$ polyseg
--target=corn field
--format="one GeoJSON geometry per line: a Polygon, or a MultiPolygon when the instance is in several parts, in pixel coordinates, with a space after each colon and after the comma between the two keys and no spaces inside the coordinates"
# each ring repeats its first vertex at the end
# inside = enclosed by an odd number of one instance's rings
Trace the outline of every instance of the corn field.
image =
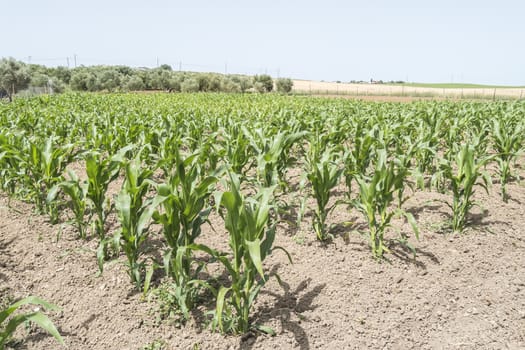
{"type": "Polygon", "coordinates": [[[67,223],[72,225],[80,240],[95,239],[98,247],[93,253],[93,262],[102,274],[107,264],[120,257],[124,257],[130,281],[138,291],[148,294],[161,275],[173,285],[175,305],[183,320],[189,320],[193,309],[205,298],[212,299],[214,306],[207,315],[211,329],[225,334],[245,334],[252,331],[275,335],[274,330],[252,318],[253,305],[269,280],[285,283],[271,266],[271,254],[283,254],[290,263],[286,269],[293,269],[293,260],[286,248],[275,244],[278,225],[285,223],[305,227],[309,235],[324,249],[354,233],[361,234],[377,264],[389,263],[392,245],[402,245],[418,260],[418,241],[421,231],[416,218],[404,205],[418,190],[444,194],[450,217],[441,231],[445,234],[469,234],[471,208],[479,204],[474,196],[477,191],[493,191],[492,184],[498,184],[502,204],[513,198],[507,189],[509,183],[518,182],[525,142],[525,102],[463,102],[429,101],[404,104],[322,99],[273,95],[171,94],[136,95],[130,94],[67,94],[16,100],[10,104],[0,104],[0,190],[11,198],[32,203],[37,213],[48,217],[52,224],[67,223]],[[213,227],[224,233],[224,246],[216,247],[201,239],[203,225],[211,225],[210,216],[221,218],[222,227],[213,227]],[[366,228],[353,228],[351,222],[334,223],[330,216],[336,208],[341,208],[366,221],[366,228]],[[216,269],[215,277],[207,273],[210,264],[216,269]],[[116,217],[117,228],[109,224],[109,217],[116,217]],[[396,226],[400,222],[407,223],[410,230],[396,226]],[[345,226],[344,232],[333,228],[338,224],[345,226]],[[151,245],[153,239],[162,241],[162,245],[151,245]]]}

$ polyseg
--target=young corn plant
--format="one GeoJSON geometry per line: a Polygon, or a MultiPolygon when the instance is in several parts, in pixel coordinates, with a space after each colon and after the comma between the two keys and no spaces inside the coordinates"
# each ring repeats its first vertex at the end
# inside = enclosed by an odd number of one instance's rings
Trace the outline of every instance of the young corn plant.
{"type": "Polygon", "coordinates": [[[18,148],[17,139],[15,136],[8,134],[0,134],[0,185],[2,190],[6,191],[8,195],[13,196],[17,194],[17,187],[21,182],[21,177],[24,173],[23,163],[23,159],[18,148]]]}
{"type": "MultiPolygon", "coordinates": [[[[415,232],[416,238],[419,238],[419,233],[414,219],[412,215],[398,207],[394,209],[390,207],[399,192],[403,189],[408,172],[398,160],[394,159],[388,159],[386,149],[377,150],[377,156],[371,176],[359,175],[355,176],[359,187],[359,195],[353,202],[355,207],[364,214],[368,224],[369,232],[369,241],[374,259],[383,259],[385,252],[390,252],[385,242],[384,235],[386,231],[391,225],[391,221],[394,216],[405,216],[415,232]]],[[[415,255],[415,250],[409,245],[406,234],[402,234],[398,241],[411,249],[415,255]]]]}
{"type": "Polygon", "coordinates": [[[417,186],[419,189],[423,190],[430,187],[425,180],[430,177],[429,174],[433,174],[436,170],[435,162],[437,146],[431,146],[431,143],[427,141],[420,143],[422,139],[421,138],[415,141],[417,145],[414,156],[415,165],[416,165],[412,171],[413,177],[415,178],[417,186]]]}
{"type": "Polygon", "coordinates": [[[502,198],[504,202],[508,202],[509,197],[506,190],[506,186],[511,176],[511,165],[516,159],[523,149],[524,135],[523,124],[514,125],[502,118],[500,119],[494,119],[492,123],[492,131],[491,133],[494,150],[498,153],[495,157],[498,164],[498,170],[500,181],[502,198]]]}
{"type": "Polygon", "coordinates": [[[155,153],[152,153],[153,157],[156,158],[156,167],[161,169],[165,178],[169,177],[173,167],[173,165],[176,160],[176,156],[179,152],[179,148],[181,147],[182,140],[176,135],[172,134],[168,135],[159,137],[158,142],[159,144],[155,153]]]}
{"type": "MultiPolygon", "coordinates": [[[[262,129],[256,129],[255,135],[247,134],[256,153],[257,171],[258,182],[264,187],[270,187],[277,184],[282,188],[286,187],[284,176],[287,168],[294,159],[289,154],[290,148],[307,134],[307,132],[299,132],[291,133],[287,131],[280,131],[278,134],[271,138],[265,136],[262,129]]],[[[244,127],[245,132],[249,133],[244,127]]]]}
{"type": "Polygon", "coordinates": [[[443,153],[442,157],[449,160],[453,158],[456,153],[457,153],[459,145],[463,144],[465,136],[464,132],[466,128],[464,121],[460,120],[460,118],[453,118],[447,126],[446,124],[446,132],[443,133],[442,137],[441,146],[443,153]]]}
{"type": "MultiPolygon", "coordinates": [[[[423,174],[417,169],[413,169],[412,164],[418,151],[427,147],[425,144],[421,144],[418,140],[414,142],[407,136],[402,138],[402,142],[397,143],[395,148],[396,160],[400,169],[406,169],[408,177],[410,174],[414,179],[419,188],[424,188],[424,181],[423,174]]],[[[404,194],[407,187],[413,190],[413,185],[409,182],[405,181],[405,186],[401,187],[397,192],[398,202],[398,208],[401,208],[402,205],[407,199],[404,194]]]]}
{"type": "Polygon", "coordinates": [[[247,135],[247,132],[243,132],[241,126],[233,124],[225,134],[225,140],[224,145],[225,151],[224,161],[228,163],[231,172],[241,175],[242,179],[246,177],[246,172],[250,169],[247,166],[253,157],[254,150],[250,145],[250,140],[247,135]]]}
{"type": "Polygon", "coordinates": [[[35,311],[13,315],[19,308],[25,305],[38,305],[50,310],[59,310],[58,307],[34,296],[30,296],[16,302],[5,309],[0,310],[0,350],[3,350],[7,343],[12,337],[17,327],[26,322],[32,322],[42,328],[55,338],[61,345],[65,345],[63,339],[50,319],[41,311],[35,311]]]}
{"type": "Polygon", "coordinates": [[[106,238],[106,233],[105,226],[107,217],[113,208],[109,198],[106,194],[110,183],[118,177],[125,154],[131,147],[125,147],[111,158],[103,157],[103,155],[97,152],[90,152],[85,156],[86,170],[88,181],[87,197],[92,202],[94,213],[96,217],[94,224],[95,232],[99,239],[99,246],[97,250],[97,259],[99,263],[99,268],[102,273],[103,267],[103,261],[109,257],[108,247],[110,242],[106,238]]]}
{"type": "Polygon", "coordinates": [[[42,146],[37,140],[30,141],[26,150],[22,150],[21,158],[23,159],[23,166],[25,169],[24,181],[30,192],[30,199],[33,200],[39,212],[46,212],[50,217],[54,224],[58,219],[58,211],[56,206],[56,202],[47,202],[46,200],[48,193],[54,185],[63,180],[62,175],[67,164],[72,160],[73,156],[72,151],[73,145],[58,146],[54,144],[54,140],[50,136],[42,146]]]}
{"type": "Polygon", "coordinates": [[[229,332],[242,334],[254,329],[267,333],[274,333],[270,328],[250,322],[250,311],[262,288],[269,278],[264,272],[262,262],[271,254],[273,249],[281,249],[287,253],[284,249],[273,245],[275,234],[275,223],[270,216],[274,187],[261,189],[255,196],[246,198],[241,194],[239,179],[235,174],[230,174],[229,191],[217,193],[216,203],[224,209],[219,211],[225,222],[225,226],[229,234],[229,244],[232,255],[231,260],[225,255],[201,246],[225,266],[230,278],[229,286],[221,286],[217,293],[216,307],[212,327],[222,332],[229,332]]]}
{"type": "Polygon", "coordinates": [[[416,134],[414,138],[419,144],[415,154],[415,159],[417,166],[417,171],[422,175],[429,173],[433,173],[435,170],[435,164],[436,150],[438,149],[441,137],[443,119],[437,111],[430,110],[426,113],[422,113],[422,115],[418,115],[419,120],[415,130],[416,134]]]}
{"type": "Polygon", "coordinates": [[[69,179],[61,182],[56,185],[50,190],[46,200],[49,203],[55,201],[60,191],[62,191],[65,195],[69,197],[67,204],[74,215],[74,219],[72,220],[78,231],[80,238],[86,239],[87,235],[87,225],[89,220],[85,220],[85,217],[88,210],[89,201],[87,196],[88,190],[88,182],[80,180],[74,171],[68,170],[69,179]]]}
{"type": "Polygon", "coordinates": [[[225,151],[216,141],[219,133],[213,133],[203,140],[198,148],[199,160],[198,160],[201,166],[206,173],[211,173],[215,171],[219,166],[219,162],[223,160],[225,151]]]}
{"type": "Polygon", "coordinates": [[[473,197],[476,185],[480,185],[488,194],[488,189],[491,183],[490,175],[481,169],[495,156],[490,156],[480,159],[477,156],[474,145],[464,144],[460,146],[459,152],[453,160],[441,159],[440,170],[433,176],[433,183],[443,179],[448,182],[452,190],[453,198],[452,204],[445,202],[448,207],[452,210],[452,229],[454,233],[462,233],[466,227],[468,214],[470,210],[475,204],[473,197]]]}
{"type": "Polygon", "coordinates": [[[201,226],[208,220],[208,216],[211,210],[208,200],[218,179],[216,175],[206,176],[198,161],[198,154],[194,154],[185,158],[176,150],[175,165],[166,183],[156,184],[157,195],[154,201],[160,206],[153,214],[154,221],[162,225],[162,231],[168,247],[164,255],[164,267],[167,275],[172,277],[175,285],[175,299],[185,319],[189,319],[189,312],[193,307],[198,295],[198,287],[197,276],[203,266],[194,259],[192,246],[201,233],[201,226]]]}
{"type": "MultiPolygon", "coordinates": [[[[138,290],[142,290],[144,282],[148,283],[150,281],[144,281],[146,266],[144,261],[139,261],[142,251],[142,247],[149,234],[148,230],[151,218],[155,209],[156,205],[146,198],[147,193],[152,184],[151,178],[153,171],[149,169],[142,169],[140,166],[140,159],[135,159],[125,163],[125,180],[120,191],[115,200],[115,205],[121,228],[115,233],[114,240],[114,245],[123,249],[128,261],[128,272],[132,282],[133,282],[138,290]]],[[[99,265],[103,264],[103,257],[99,257],[99,265]]]]}
{"type": "Polygon", "coordinates": [[[465,127],[464,127],[464,122],[454,119],[448,127],[447,131],[444,135],[444,140],[443,153],[442,157],[438,159],[438,166],[431,179],[431,188],[435,188],[440,194],[444,194],[448,191],[446,177],[442,176],[440,170],[443,166],[444,163],[453,163],[456,155],[460,153],[461,145],[462,147],[464,137],[463,132],[465,127]]]}
{"type": "Polygon", "coordinates": [[[335,206],[335,204],[329,207],[328,206],[331,194],[331,190],[336,186],[344,170],[339,163],[339,154],[333,151],[333,149],[327,148],[321,155],[317,154],[310,154],[308,158],[306,174],[308,180],[311,186],[312,194],[316,201],[317,206],[315,210],[312,224],[318,240],[325,241],[331,238],[326,225],[326,220],[328,215],[335,206]]]}
{"type": "Polygon", "coordinates": [[[351,199],[352,183],[356,175],[361,174],[366,174],[370,163],[376,151],[377,145],[377,140],[375,136],[375,129],[372,129],[366,133],[361,129],[365,126],[360,123],[357,127],[353,144],[350,150],[345,155],[345,171],[344,169],[345,182],[348,189],[348,199],[351,199]]]}

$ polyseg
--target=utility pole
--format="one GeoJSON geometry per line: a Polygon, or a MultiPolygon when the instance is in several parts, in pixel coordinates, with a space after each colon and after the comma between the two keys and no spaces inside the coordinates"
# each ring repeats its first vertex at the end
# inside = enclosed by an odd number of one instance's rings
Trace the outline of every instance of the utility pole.
{"type": "Polygon", "coordinates": [[[67,66],[69,69],[70,66],[69,57],[66,57],[67,66]]]}
{"type": "Polygon", "coordinates": [[[74,54],[74,66],[76,69],[77,65],[77,56],[78,55],[74,54]]]}
{"type": "Polygon", "coordinates": [[[159,58],[157,55],[156,60],[156,65],[158,69],[159,66],[159,58]]]}

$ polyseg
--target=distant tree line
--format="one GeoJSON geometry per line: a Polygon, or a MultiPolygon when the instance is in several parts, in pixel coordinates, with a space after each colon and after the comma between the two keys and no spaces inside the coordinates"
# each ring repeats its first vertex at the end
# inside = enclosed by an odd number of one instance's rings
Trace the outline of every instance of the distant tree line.
{"type": "Polygon", "coordinates": [[[59,93],[70,90],[75,91],[100,91],[117,92],[156,90],[171,92],[221,92],[242,93],[250,91],[265,93],[275,90],[280,93],[289,93],[293,86],[292,80],[287,78],[280,78],[275,80],[267,74],[251,76],[232,74],[206,73],[173,71],[172,67],[165,64],[153,69],[147,68],[134,68],[126,66],[82,66],[74,68],[60,67],[50,67],[34,64],[29,64],[10,58],[1,58],[0,63],[0,97],[7,97],[11,99],[19,91],[31,89],[46,93],[59,93]]]}

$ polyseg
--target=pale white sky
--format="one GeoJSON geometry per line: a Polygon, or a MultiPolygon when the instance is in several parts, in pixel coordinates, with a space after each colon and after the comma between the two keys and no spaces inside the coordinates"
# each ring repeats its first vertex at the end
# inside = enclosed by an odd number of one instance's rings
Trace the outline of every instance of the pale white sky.
{"type": "Polygon", "coordinates": [[[28,62],[50,65],[67,65],[67,56],[72,67],[75,53],[78,65],[115,64],[153,67],[165,63],[177,69],[182,61],[182,70],[211,71],[254,74],[266,72],[274,76],[333,81],[366,80],[373,79],[425,82],[461,82],[514,85],[525,85],[525,1],[513,0],[460,0],[422,1],[408,0],[390,1],[386,0],[352,1],[323,0],[255,1],[228,0],[224,1],[112,0],[70,1],[62,0],[0,0],[0,22],[3,28],[0,43],[0,57],[10,56],[28,62]]]}

